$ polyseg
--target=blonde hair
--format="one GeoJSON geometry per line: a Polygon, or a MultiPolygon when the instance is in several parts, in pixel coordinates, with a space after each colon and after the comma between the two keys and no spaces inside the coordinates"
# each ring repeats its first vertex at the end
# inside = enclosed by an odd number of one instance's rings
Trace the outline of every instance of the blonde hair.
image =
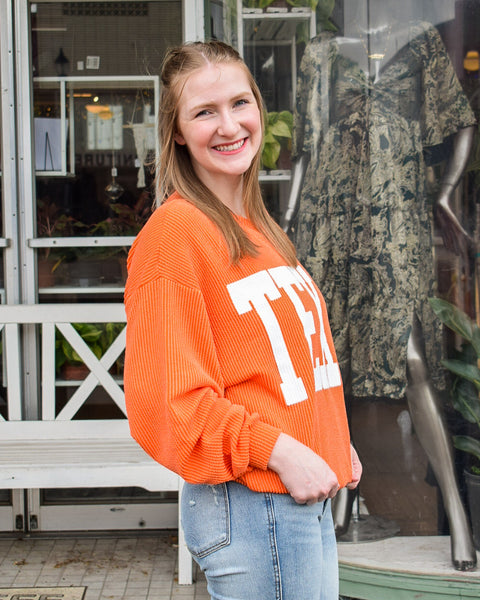
{"type": "MultiPolygon", "coordinates": [[[[161,149],[157,174],[157,196],[162,202],[175,190],[210,218],[218,227],[225,238],[232,263],[237,263],[243,256],[254,256],[258,254],[256,246],[236,221],[232,213],[213,192],[204,185],[195,173],[187,147],[176,143],[174,137],[177,131],[178,101],[188,76],[208,64],[231,63],[237,64],[245,71],[253,94],[260,110],[262,130],[264,126],[264,109],[262,97],[254,78],[236,50],[221,41],[186,43],[167,52],[163,64],[161,77],[162,87],[160,102],[158,131],[161,149]]],[[[295,249],[287,236],[269,214],[262,199],[258,176],[261,153],[261,147],[243,177],[243,200],[246,214],[256,228],[261,231],[288,263],[294,267],[297,263],[295,249]]]]}

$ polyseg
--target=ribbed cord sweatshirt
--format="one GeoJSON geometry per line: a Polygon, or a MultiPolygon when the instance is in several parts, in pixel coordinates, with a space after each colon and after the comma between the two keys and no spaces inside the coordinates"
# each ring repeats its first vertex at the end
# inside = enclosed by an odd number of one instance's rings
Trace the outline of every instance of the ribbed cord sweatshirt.
{"type": "Polygon", "coordinates": [[[238,265],[231,265],[225,240],[215,224],[189,202],[175,194],[156,210],[135,240],[129,255],[125,302],[127,317],[127,339],[124,380],[128,416],[132,435],[153,458],[191,483],[215,484],[235,480],[255,491],[283,493],[287,491],[276,473],[266,467],[279,434],[283,432],[302,442],[326,460],[343,487],[352,478],[349,436],[341,380],[323,298],[304,268],[289,266],[262,234],[245,218],[235,217],[259,249],[258,256],[242,258],[238,265]]]}

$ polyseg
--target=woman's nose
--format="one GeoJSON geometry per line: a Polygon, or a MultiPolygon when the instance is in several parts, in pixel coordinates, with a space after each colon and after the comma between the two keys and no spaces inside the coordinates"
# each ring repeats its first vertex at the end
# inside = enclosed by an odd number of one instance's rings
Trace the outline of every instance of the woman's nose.
{"type": "Polygon", "coordinates": [[[238,132],[240,128],[239,124],[235,118],[229,111],[224,111],[220,116],[220,121],[218,129],[219,134],[225,137],[232,137],[238,132]]]}

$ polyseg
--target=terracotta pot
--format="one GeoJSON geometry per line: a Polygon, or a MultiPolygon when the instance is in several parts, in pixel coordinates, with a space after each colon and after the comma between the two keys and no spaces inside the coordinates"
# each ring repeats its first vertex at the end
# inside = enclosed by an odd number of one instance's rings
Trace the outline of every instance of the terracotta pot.
{"type": "Polygon", "coordinates": [[[53,287],[55,280],[55,276],[52,270],[54,263],[48,260],[38,259],[38,284],[40,288],[49,287],[53,287]]]}
{"type": "Polygon", "coordinates": [[[85,364],[69,364],[65,363],[62,368],[62,375],[65,380],[81,380],[85,379],[90,372],[88,368],[85,364]]]}

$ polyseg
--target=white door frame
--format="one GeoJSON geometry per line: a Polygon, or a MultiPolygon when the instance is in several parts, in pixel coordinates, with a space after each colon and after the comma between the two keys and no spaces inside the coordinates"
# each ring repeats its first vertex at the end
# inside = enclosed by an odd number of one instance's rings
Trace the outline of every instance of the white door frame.
{"type": "MultiPolygon", "coordinates": [[[[1,139],[3,164],[0,165],[2,176],[1,180],[3,205],[2,210],[4,231],[0,241],[4,263],[4,289],[1,295],[1,302],[16,303],[19,299],[18,275],[19,271],[18,252],[18,231],[17,222],[18,208],[16,203],[17,197],[17,154],[15,132],[15,107],[14,64],[15,50],[13,40],[13,20],[11,0],[0,0],[0,54],[1,76],[1,107],[2,134],[1,139]]],[[[22,491],[12,491],[11,506],[0,506],[0,530],[7,531],[14,530],[21,525],[24,518],[24,495],[22,491]]]]}
{"type": "MultiPolygon", "coordinates": [[[[11,304],[33,304],[38,302],[38,290],[35,276],[36,262],[35,249],[27,243],[35,237],[35,187],[33,115],[33,92],[31,70],[30,2],[26,0],[0,0],[0,34],[2,136],[1,140],[3,161],[2,171],[4,231],[5,238],[0,238],[0,246],[4,253],[5,277],[5,301],[11,304]]],[[[40,506],[40,490],[29,490],[24,494],[22,490],[12,492],[12,506],[0,506],[0,531],[16,530],[22,516],[28,520],[28,515],[37,514],[42,531],[96,529],[125,529],[177,527],[177,510],[175,504],[121,503],[104,504],[40,506]]],[[[25,349],[22,388],[24,403],[21,415],[16,415],[12,418],[35,419],[40,416],[39,368],[36,344],[24,343],[25,349]]],[[[183,0],[183,39],[188,41],[201,40],[204,36],[204,15],[203,0],[183,0]]],[[[34,339],[34,333],[26,327],[24,342],[34,339]]]]}

